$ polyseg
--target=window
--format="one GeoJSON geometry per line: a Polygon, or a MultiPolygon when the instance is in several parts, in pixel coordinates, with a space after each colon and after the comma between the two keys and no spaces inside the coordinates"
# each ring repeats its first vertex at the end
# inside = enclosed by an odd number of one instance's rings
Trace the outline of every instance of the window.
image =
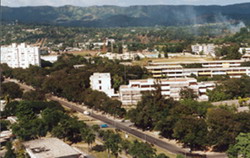
{"type": "Polygon", "coordinates": [[[100,85],[102,83],[100,79],[99,82],[100,85]]]}
{"type": "Polygon", "coordinates": [[[99,86],[99,90],[102,90],[102,86],[99,86]]]}

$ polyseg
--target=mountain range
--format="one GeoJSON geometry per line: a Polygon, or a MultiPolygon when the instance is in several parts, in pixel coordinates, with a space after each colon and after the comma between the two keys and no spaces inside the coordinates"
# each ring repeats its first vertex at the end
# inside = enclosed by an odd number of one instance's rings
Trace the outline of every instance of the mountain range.
{"type": "Polygon", "coordinates": [[[158,5],[119,7],[121,6],[99,6],[81,7],[66,5],[68,6],[56,7],[47,6],[27,7],[11,7],[3,6],[1,7],[2,13],[2,20],[5,22],[11,22],[16,21],[27,24],[43,24],[54,25],[73,26],[96,27],[123,27],[146,26],[180,26],[198,24],[231,22],[238,22],[242,21],[250,25],[250,3],[241,3],[243,4],[238,4],[223,6],[212,5],[208,6],[177,5],[158,5]]]}

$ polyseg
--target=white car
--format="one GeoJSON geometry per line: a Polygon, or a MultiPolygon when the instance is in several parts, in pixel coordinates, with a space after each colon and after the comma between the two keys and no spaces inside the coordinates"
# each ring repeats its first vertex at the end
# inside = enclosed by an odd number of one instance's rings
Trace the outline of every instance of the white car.
{"type": "Polygon", "coordinates": [[[90,115],[90,112],[88,111],[84,111],[83,114],[88,115],[90,115]]]}

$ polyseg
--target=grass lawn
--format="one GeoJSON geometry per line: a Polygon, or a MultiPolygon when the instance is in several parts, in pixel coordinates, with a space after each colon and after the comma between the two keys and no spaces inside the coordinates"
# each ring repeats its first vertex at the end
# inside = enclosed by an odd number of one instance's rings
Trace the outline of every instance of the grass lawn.
{"type": "Polygon", "coordinates": [[[181,57],[165,58],[152,59],[146,58],[139,61],[134,61],[133,64],[136,65],[144,66],[148,65],[149,60],[150,61],[155,62],[176,62],[191,61],[208,61],[213,60],[212,58],[208,58],[196,57],[181,56],[181,57]]]}

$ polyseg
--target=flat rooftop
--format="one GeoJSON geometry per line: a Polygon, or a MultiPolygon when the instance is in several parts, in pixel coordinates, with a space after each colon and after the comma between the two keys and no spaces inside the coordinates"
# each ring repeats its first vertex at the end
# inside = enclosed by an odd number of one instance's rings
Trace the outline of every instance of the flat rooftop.
{"type": "Polygon", "coordinates": [[[241,63],[245,61],[243,60],[214,60],[210,61],[188,61],[172,62],[149,62],[148,65],[174,65],[178,64],[176,65],[181,64],[202,64],[209,63],[207,64],[212,63],[241,63]]]}
{"type": "Polygon", "coordinates": [[[70,146],[59,139],[57,138],[43,138],[39,139],[26,142],[23,143],[28,153],[32,155],[32,157],[41,158],[52,158],[67,157],[76,158],[80,156],[81,154],[70,146]]]}

